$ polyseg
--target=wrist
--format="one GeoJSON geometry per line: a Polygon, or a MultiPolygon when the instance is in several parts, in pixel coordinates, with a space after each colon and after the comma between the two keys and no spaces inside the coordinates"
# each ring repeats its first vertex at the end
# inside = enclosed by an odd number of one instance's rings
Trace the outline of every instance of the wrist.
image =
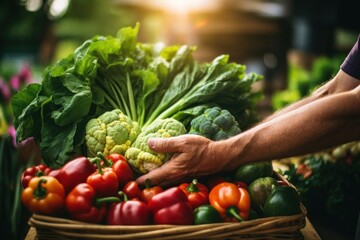
{"type": "Polygon", "coordinates": [[[248,153],[251,146],[251,142],[250,139],[252,138],[251,133],[243,133],[228,139],[220,142],[215,142],[219,145],[217,148],[224,156],[225,154],[224,161],[224,169],[222,170],[233,170],[239,167],[239,166],[252,161],[251,156],[250,154],[246,154],[248,153]]]}

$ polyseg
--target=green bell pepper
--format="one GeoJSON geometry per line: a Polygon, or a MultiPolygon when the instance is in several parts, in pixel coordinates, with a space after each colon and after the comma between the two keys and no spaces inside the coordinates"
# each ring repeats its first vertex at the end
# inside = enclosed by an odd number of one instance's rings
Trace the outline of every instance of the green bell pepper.
{"type": "Polygon", "coordinates": [[[300,204],[300,199],[296,189],[290,186],[276,186],[267,198],[264,204],[263,213],[264,217],[281,216],[288,216],[301,213],[300,204]]]}
{"type": "Polygon", "coordinates": [[[194,224],[198,225],[199,224],[217,223],[222,222],[220,215],[213,206],[209,205],[203,205],[196,208],[195,207],[194,214],[194,224]]]}

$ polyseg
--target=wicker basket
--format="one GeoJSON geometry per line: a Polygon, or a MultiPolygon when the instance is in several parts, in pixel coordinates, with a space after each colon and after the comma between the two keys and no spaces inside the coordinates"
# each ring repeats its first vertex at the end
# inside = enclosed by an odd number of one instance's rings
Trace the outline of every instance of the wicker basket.
{"type": "MultiPolygon", "coordinates": [[[[133,226],[114,226],[95,224],[90,224],[67,219],[33,214],[29,221],[29,225],[36,228],[38,240],[73,239],[97,239],[101,240],[112,239],[159,239],[163,240],[188,239],[255,239],[303,239],[300,229],[305,228],[307,209],[301,204],[301,213],[296,215],[288,216],[262,218],[238,223],[220,223],[197,225],[155,225],[133,226]]],[[[277,174],[276,177],[286,181],[281,175],[277,174]]]]}

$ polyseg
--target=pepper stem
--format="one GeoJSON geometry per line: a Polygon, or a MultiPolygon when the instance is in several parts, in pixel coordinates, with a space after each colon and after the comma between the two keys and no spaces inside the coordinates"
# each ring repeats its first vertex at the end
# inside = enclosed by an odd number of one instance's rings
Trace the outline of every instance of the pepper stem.
{"type": "Polygon", "coordinates": [[[101,159],[100,158],[96,158],[96,162],[97,168],[98,173],[101,175],[103,174],[101,163],[101,159]]]}
{"type": "Polygon", "coordinates": [[[95,204],[93,204],[97,207],[99,207],[104,203],[108,203],[119,202],[121,201],[120,198],[116,197],[105,197],[103,198],[99,198],[95,199],[95,204]]]}
{"type": "Polygon", "coordinates": [[[122,201],[126,202],[124,201],[128,201],[128,197],[123,191],[119,191],[118,193],[120,197],[122,200],[122,201]]]}
{"type": "Polygon", "coordinates": [[[39,180],[37,188],[35,189],[33,193],[36,199],[40,199],[44,198],[47,194],[47,190],[46,188],[42,186],[42,184],[47,182],[47,180],[43,178],[39,178],[41,179],[39,180]]]}
{"type": "Polygon", "coordinates": [[[38,170],[35,174],[36,178],[37,177],[45,176],[45,174],[42,170],[38,170]]]}
{"type": "Polygon", "coordinates": [[[236,218],[239,222],[242,222],[243,220],[239,214],[238,213],[238,209],[235,207],[231,207],[227,208],[226,212],[228,213],[226,214],[236,218]]]}
{"type": "Polygon", "coordinates": [[[97,157],[101,159],[107,167],[111,167],[113,163],[111,160],[106,159],[106,158],[103,153],[99,152],[97,153],[97,157]]]}
{"type": "Polygon", "coordinates": [[[199,190],[197,186],[198,181],[196,180],[198,179],[193,179],[192,181],[186,189],[189,193],[198,192],[199,192],[199,190]]]}

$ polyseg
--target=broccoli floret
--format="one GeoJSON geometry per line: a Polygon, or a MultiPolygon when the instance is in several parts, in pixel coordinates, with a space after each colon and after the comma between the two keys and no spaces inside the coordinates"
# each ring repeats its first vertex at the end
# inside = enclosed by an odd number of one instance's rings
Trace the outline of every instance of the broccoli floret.
{"type": "Polygon", "coordinates": [[[87,149],[87,156],[96,156],[97,152],[102,152],[105,156],[114,153],[125,154],[125,152],[131,145],[135,140],[141,131],[138,123],[133,121],[120,110],[116,109],[104,113],[97,118],[92,119],[87,123],[86,128],[86,134],[85,138],[87,149]]]}
{"type": "Polygon", "coordinates": [[[228,110],[217,107],[211,107],[213,108],[205,109],[204,113],[193,119],[190,124],[190,129],[189,133],[203,136],[215,141],[226,139],[233,136],[238,135],[241,131],[238,123],[235,118],[228,110]]]}
{"type": "Polygon", "coordinates": [[[149,138],[165,138],[177,136],[183,134],[187,133],[185,126],[180,122],[176,120],[171,118],[156,120],[150,124],[147,128],[142,131],[137,138],[130,148],[125,152],[125,156],[128,160],[129,163],[135,171],[144,174],[160,166],[165,162],[171,158],[172,154],[170,153],[158,153],[150,149],[147,143],[149,138]]]}

